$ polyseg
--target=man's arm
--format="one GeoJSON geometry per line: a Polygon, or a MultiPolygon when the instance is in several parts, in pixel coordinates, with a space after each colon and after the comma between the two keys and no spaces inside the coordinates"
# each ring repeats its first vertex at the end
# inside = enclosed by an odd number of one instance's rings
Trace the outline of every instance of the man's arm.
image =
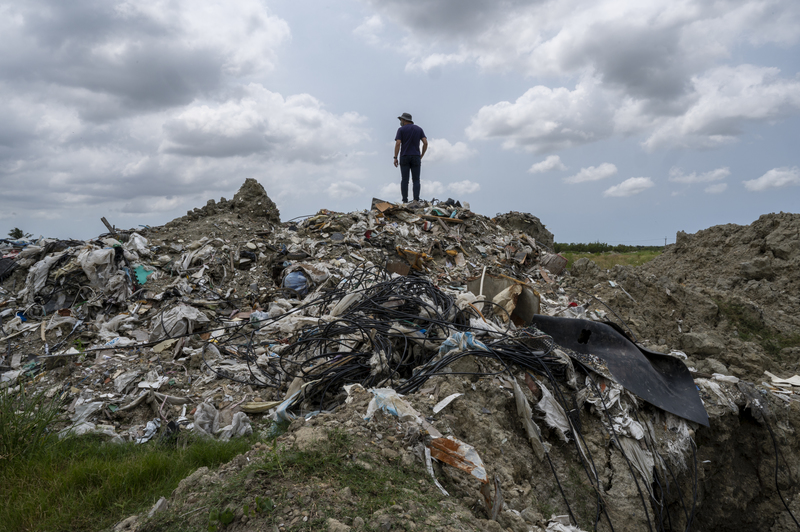
{"type": "Polygon", "coordinates": [[[397,139],[395,144],[394,155],[394,166],[397,167],[399,163],[398,162],[398,155],[400,151],[401,145],[401,140],[397,139]]]}
{"type": "Polygon", "coordinates": [[[422,149],[420,157],[423,158],[427,150],[428,144],[427,139],[426,137],[422,137],[421,142],[422,140],[422,149]]]}

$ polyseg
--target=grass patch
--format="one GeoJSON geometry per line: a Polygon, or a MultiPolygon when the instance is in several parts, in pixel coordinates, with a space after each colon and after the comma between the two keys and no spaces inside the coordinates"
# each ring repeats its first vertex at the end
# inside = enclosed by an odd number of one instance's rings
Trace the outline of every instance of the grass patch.
{"type": "Polygon", "coordinates": [[[204,508],[194,514],[191,521],[176,519],[175,512],[193,512],[189,507],[156,515],[139,530],[146,532],[189,530],[223,530],[233,522],[237,524],[244,514],[250,517],[250,528],[272,530],[275,525],[285,525],[293,530],[326,530],[329,517],[348,523],[359,516],[369,523],[376,511],[401,504],[419,526],[428,514],[441,512],[438,491],[419,467],[405,467],[396,462],[389,463],[376,452],[366,450],[354,451],[359,445],[352,435],[336,429],[329,432],[327,440],[320,441],[311,449],[284,448],[276,445],[265,451],[262,457],[212,489],[202,501],[194,501],[194,506],[204,508]],[[307,511],[307,520],[294,522],[296,514],[288,514],[286,510],[307,511]],[[344,488],[349,488],[349,496],[342,495],[344,488]]]}
{"type": "Polygon", "coordinates": [[[631,266],[638,266],[650,261],[662,253],[661,251],[647,250],[623,253],[593,253],[563,252],[560,254],[568,260],[567,269],[570,269],[575,261],[581,258],[587,258],[593,261],[602,269],[610,269],[619,264],[631,266]]]}
{"type": "Polygon", "coordinates": [[[757,309],[743,304],[728,301],[716,300],[720,312],[736,329],[741,340],[757,342],[770,356],[779,358],[780,351],[786,347],[800,347],[800,334],[785,335],[767,326],[757,309]]]}
{"type": "Polygon", "coordinates": [[[10,393],[3,389],[0,393],[0,468],[4,465],[41,452],[56,441],[50,431],[50,427],[61,418],[60,405],[57,399],[49,399],[43,394],[27,394],[24,390],[19,393],[10,393]]]}
{"type": "Polygon", "coordinates": [[[4,531],[86,531],[106,528],[131,514],[143,511],[163,496],[168,496],[180,480],[201,466],[214,467],[249,449],[253,439],[235,439],[225,443],[209,440],[185,441],[183,446],[158,444],[155,440],[143,445],[106,443],[100,436],[87,436],[60,440],[47,429],[58,414],[58,405],[40,395],[27,397],[0,393],[0,435],[2,439],[3,457],[0,461],[0,528],[4,531]]]}

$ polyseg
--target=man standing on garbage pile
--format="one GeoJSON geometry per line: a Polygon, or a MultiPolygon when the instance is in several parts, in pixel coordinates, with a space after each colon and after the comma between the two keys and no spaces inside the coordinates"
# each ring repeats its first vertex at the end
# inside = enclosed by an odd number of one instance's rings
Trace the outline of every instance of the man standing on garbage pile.
{"type": "Polygon", "coordinates": [[[427,139],[421,127],[414,124],[410,113],[403,113],[399,118],[401,126],[397,131],[394,155],[394,163],[395,167],[399,166],[401,171],[401,190],[403,203],[408,203],[408,185],[410,172],[413,184],[413,196],[415,205],[419,200],[420,190],[420,177],[421,161],[427,150],[427,139]],[[419,145],[422,141],[422,151],[420,152],[419,145]]]}

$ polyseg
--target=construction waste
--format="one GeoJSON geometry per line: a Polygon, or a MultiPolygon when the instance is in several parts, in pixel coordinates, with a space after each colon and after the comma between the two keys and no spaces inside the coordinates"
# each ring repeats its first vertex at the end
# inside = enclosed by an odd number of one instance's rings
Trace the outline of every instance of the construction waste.
{"type": "MultiPolygon", "coordinates": [[[[678,242],[646,266],[603,271],[584,258],[566,272],[566,259],[553,251],[553,236],[535,216],[513,212],[488,219],[456,200],[424,202],[412,208],[375,199],[367,211],[344,213],[327,211],[281,223],[277,208],[257,181],[248,179],[232,200],[212,201],[163,226],[110,231],[92,240],[0,240],[0,394],[36,390],[61,399],[70,419],[59,434],[104,434],[110,441],[143,443],[187,430],[205,438],[229,439],[288,424],[279,441],[301,447],[315,444],[332,428],[346,429],[366,445],[377,445],[387,461],[419,466],[456,508],[448,522],[418,516],[421,529],[542,531],[609,530],[791,530],[800,516],[800,448],[793,434],[799,429],[800,291],[800,215],[766,215],[750,227],[723,226],[693,235],[679,233],[678,242]]],[[[190,510],[206,482],[220,482],[205,471],[185,481],[170,501],[158,501],[179,515],[190,510]]],[[[403,530],[413,509],[376,513],[372,523],[329,523],[329,529],[403,530]]],[[[280,531],[306,522],[289,509],[280,531]]],[[[226,469],[230,475],[243,466],[239,461],[226,469]]],[[[142,525],[135,518],[119,530],[142,525]]]]}

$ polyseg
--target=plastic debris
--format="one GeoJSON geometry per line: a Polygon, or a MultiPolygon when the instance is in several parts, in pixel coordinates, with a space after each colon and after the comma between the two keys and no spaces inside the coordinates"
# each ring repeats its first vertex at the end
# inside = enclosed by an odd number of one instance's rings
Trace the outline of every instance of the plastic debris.
{"type": "Polygon", "coordinates": [[[486,471],[481,458],[473,447],[455,438],[450,436],[442,438],[442,437],[432,439],[430,444],[431,456],[436,459],[439,460],[468,473],[484,483],[488,482],[486,471]]]}

